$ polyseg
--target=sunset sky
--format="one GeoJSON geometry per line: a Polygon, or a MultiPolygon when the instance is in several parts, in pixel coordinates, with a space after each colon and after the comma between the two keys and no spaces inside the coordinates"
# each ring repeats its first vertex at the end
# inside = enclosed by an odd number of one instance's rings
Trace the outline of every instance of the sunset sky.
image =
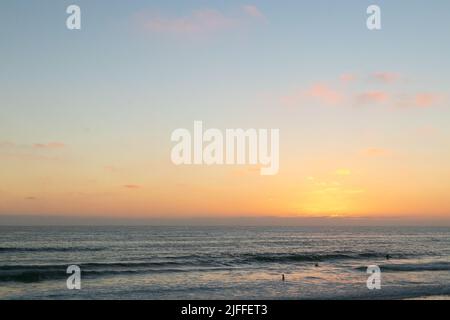
{"type": "Polygon", "coordinates": [[[105,217],[226,217],[249,216],[312,217],[421,217],[425,219],[450,219],[450,80],[449,1],[356,1],[253,1],[118,1],[19,1],[8,0],[0,2],[0,215],[100,216],[105,217]],[[192,129],[195,120],[201,120],[206,128],[275,128],[280,130],[280,170],[276,176],[261,176],[256,166],[175,166],[170,159],[172,131],[178,128],[192,129]],[[366,7],[375,3],[382,8],[382,31],[369,31],[366,27],[366,7]],[[80,5],[82,14],[82,29],[71,31],[66,28],[66,7],[71,4],[80,5]]]}

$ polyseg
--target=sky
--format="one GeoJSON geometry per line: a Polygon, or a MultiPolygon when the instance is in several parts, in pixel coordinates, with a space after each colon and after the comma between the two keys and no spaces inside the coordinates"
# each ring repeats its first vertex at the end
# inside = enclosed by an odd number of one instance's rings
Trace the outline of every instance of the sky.
{"type": "Polygon", "coordinates": [[[430,221],[450,221],[450,59],[448,1],[369,1],[359,0],[337,1],[142,1],[136,0],[42,1],[4,0],[0,4],[0,216],[137,218],[272,217],[307,218],[388,218],[430,221]],[[258,167],[249,165],[175,166],[171,161],[171,133],[178,128],[192,129],[195,120],[201,120],[206,128],[275,128],[280,130],[280,167],[277,176],[260,176],[258,167]],[[382,30],[371,31],[366,28],[366,8],[375,3],[381,8],[382,30]],[[66,9],[71,3],[81,7],[81,30],[68,30],[66,9]]]}

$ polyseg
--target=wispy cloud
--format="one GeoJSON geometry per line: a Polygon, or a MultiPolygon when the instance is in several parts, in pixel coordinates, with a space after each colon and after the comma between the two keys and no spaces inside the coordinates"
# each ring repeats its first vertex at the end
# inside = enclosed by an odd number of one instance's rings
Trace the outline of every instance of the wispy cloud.
{"type": "Polygon", "coordinates": [[[26,144],[17,143],[15,142],[4,141],[0,143],[0,157],[8,159],[14,159],[30,161],[37,160],[41,161],[44,160],[58,161],[62,159],[59,152],[51,152],[51,150],[57,150],[65,148],[66,144],[59,142],[42,143],[26,144]]]}
{"type": "Polygon", "coordinates": [[[244,5],[243,7],[242,5],[242,10],[247,14],[252,17],[259,19],[266,20],[266,19],[265,15],[261,12],[259,8],[254,5],[244,5]]]}
{"type": "Polygon", "coordinates": [[[141,13],[138,17],[143,28],[148,31],[156,33],[181,34],[189,34],[208,33],[233,27],[236,24],[234,20],[225,16],[217,10],[205,9],[193,11],[190,15],[182,17],[170,17],[159,14],[149,14],[141,13]]]}
{"type": "Polygon", "coordinates": [[[357,80],[357,75],[350,73],[345,73],[340,76],[340,81],[347,84],[348,83],[353,82],[357,80]]]}
{"type": "Polygon", "coordinates": [[[419,93],[421,94],[417,94],[414,98],[414,102],[416,106],[421,107],[430,107],[437,103],[439,101],[439,97],[437,95],[429,93],[419,93]]]}
{"type": "Polygon", "coordinates": [[[0,148],[23,149],[28,149],[32,148],[39,149],[59,149],[67,147],[64,143],[60,142],[37,143],[31,144],[19,144],[14,142],[6,141],[1,141],[0,144],[0,148]]]}
{"type": "Polygon", "coordinates": [[[382,103],[387,102],[389,98],[389,94],[385,92],[381,91],[370,91],[359,94],[356,99],[358,104],[365,104],[382,103]]]}
{"type": "Polygon", "coordinates": [[[341,103],[344,99],[344,95],[340,92],[336,90],[329,87],[330,86],[319,84],[317,84],[313,86],[307,91],[307,95],[313,98],[315,98],[326,104],[337,104],[341,103]]]}
{"type": "Polygon", "coordinates": [[[318,83],[313,85],[305,90],[297,90],[291,93],[280,98],[282,104],[293,107],[313,103],[319,103],[327,105],[337,105],[341,103],[345,100],[345,95],[344,93],[325,84],[318,83]]]}
{"type": "MultiPolygon", "coordinates": [[[[290,93],[280,96],[279,101],[283,106],[296,107],[315,105],[348,107],[353,106],[376,105],[382,105],[386,107],[413,108],[430,108],[448,100],[445,94],[440,94],[429,92],[412,92],[402,93],[397,86],[392,86],[382,89],[370,82],[358,81],[359,77],[354,73],[345,73],[333,81],[322,82],[318,82],[307,87],[293,90],[290,93]],[[347,86],[354,81],[358,86],[347,86]],[[364,85],[363,89],[359,88],[364,85]]],[[[390,72],[378,72],[369,75],[369,78],[386,83],[391,83],[397,81],[402,78],[398,73],[390,72]]]]}
{"type": "Polygon", "coordinates": [[[16,146],[17,145],[11,142],[5,141],[1,141],[0,144],[0,148],[12,148],[16,146]]]}
{"type": "Polygon", "coordinates": [[[416,94],[402,95],[397,101],[396,105],[401,108],[429,108],[435,106],[439,103],[443,101],[443,96],[435,93],[418,93],[416,94]]]}
{"type": "Polygon", "coordinates": [[[156,34],[187,35],[206,35],[230,29],[233,29],[243,25],[249,19],[265,21],[266,17],[255,5],[243,5],[239,11],[239,14],[227,14],[215,9],[197,9],[188,14],[181,16],[176,16],[164,14],[157,12],[143,11],[135,15],[136,20],[143,30],[156,34]]]}
{"type": "Polygon", "coordinates": [[[123,185],[124,188],[129,189],[141,189],[142,187],[141,185],[131,184],[130,184],[123,185]]]}
{"type": "Polygon", "coordinates": [[[401,79],[401,77],[399,73],[391,72],[376,72],[372,74],[371,73],[370,78],[372,80],[386,84],[394,83],[395,82],[401,79]]]}
{"type": "Polygon", "coordinates": [[[60,149],[65,147],[65,144],[60,142],[51,142],[49,143],[36,143],[32,146],[35,148],[42,149],[60,149]]]}

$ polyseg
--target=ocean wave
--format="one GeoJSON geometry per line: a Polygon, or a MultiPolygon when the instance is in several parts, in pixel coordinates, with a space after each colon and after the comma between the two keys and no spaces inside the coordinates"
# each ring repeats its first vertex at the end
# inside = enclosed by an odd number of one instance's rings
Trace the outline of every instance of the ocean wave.
{"type": "MultiPolygon", "coordinates": [[[[392,264],[379,265],[381,271],[396,272],[404,272],[427,271],[450,271],[450,262],[446,262],[438,261],[440,262],[417,263],[392,264]]],[[[354,268],[361,271],[364,271],[368,268],[364,266],[359,266],[361,267],[354,268]]]]}
{"type": "MultiPolygon", "coordinates": [[[[122,261],[112,262],[89,262],[76,264],[81,268],[83,276],[94,277],[127,274],[133,274],[183,272],[204,271],[231,270],[243,267],[246,268],[266,268],[268,264],[297,264],[329,261],[354,260],[358,260],[374,258],[385,258],[384,253],[376,252],[360,252],[356,253],[352,252],[317,253],[275,253],[242,253],[238,254],[196,255],[177,256],[161,258],[157,260],[122,261]]],[[[60,264],[39,264],[27,265],[23,264],[9,265],[0,265],[0,282],[38,282],[48,280],[67,278],[66,270],[69,264],[60,264]]],[[[397,258],[404,257],[407,255],[398,254],[393,256],[397,258]]]]}
{"type": "Polygon", "coordinates": [[[9,253],[32,252],[50,252],[48,253],[55,252],[84,252],[82,251],[91,252],[95,252],[105,250],[105,248],[80,247],[0,247],[0,253],[9,253]]]}
{"type": "MultiPolygon", "coordinates": [[[[156,273],[188,272],[197,271],[206,271],[229,270],[234,269],[229,267],[189,267],[188,265],[179,263],[147,263],[90,263],[77,265],[80,267],[82,276],[89,278],[102,276],[139,274],[156,273]]],[[[0,266],[0,283],[5,282],[15,282],[28,283],[39,282],[49,280],[55,280],[67,278],[70,275],[66,273],[67,265],[17,265],[15,266],[0,266]]]]}
{"type": "MultiPolygon", "coordinates": [[[[327,254],[323,253],[309,254],[296,253],[288,254],[262,254],[248,255],[246,259],[251,262],[315,262],[319,262],[339,260],[353,260],[373,258],[383,258],[387,255],[385,253],[369,252],[365,252],[361,253],[333,253],[327,254]]],[[[398,254],[392,255],[391,253],[390,257],[401,258],[405,258],[409,255],[403,254],[398,254]]]]}
{"type": "MultiPolygon", "coordinates": [[[[179,265],[183,265],[186,263],[176,262],[101,262],[97,263],[86,263],[78,264],[79,267],[89,270],[99,270],[109,268],[121,268],[152,267],[156,266],[179,265]]],[[[45,264],[41,265],[4,265],[0,266],[0,277],[2,272],[15,271],[46,271],[61,270],[61,269],[65,270],[68,266],[67,264],[58,264],[48,265],[45,264]]]]}

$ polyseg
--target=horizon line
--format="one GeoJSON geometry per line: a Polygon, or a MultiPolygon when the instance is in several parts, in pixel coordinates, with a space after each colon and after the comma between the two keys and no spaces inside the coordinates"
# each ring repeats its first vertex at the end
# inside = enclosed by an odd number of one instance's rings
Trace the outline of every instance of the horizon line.
{"type": "Polygon", "coordinates": [[[240,226],[244,227],[261,226],[305,226],[309,227],[320,226],[350,226],[354,227],[361,226],[409,226],[414,227],[450,226],[450,217],[430,217],[426,218],[417,216],[373,217],[346,217],[342,216],[338,217],[325,216],[309,217],[297,217],[287,216],[283,217],[271,216],[243,216],[227,217],[223,216],[211,217],[200,216],[192,217],[131,217],[81,216],[30,215],[0,215],[0,226],[84,226],[88,225],[97,226],[204,226],[240,226]]]}

